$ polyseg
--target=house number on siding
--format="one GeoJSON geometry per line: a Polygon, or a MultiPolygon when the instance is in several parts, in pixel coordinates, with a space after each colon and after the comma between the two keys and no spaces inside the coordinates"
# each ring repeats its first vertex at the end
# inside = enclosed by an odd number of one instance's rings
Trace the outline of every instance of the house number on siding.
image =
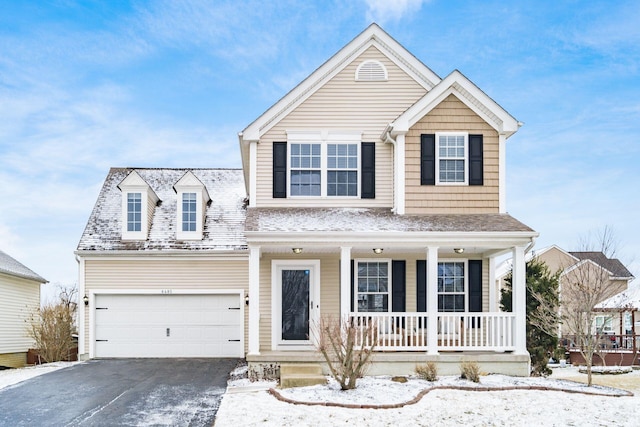
{"type": "Polygon", "coordinates": [[[170,289],[164,289],[160,291],[162,292],[160,293],[165,294],[172,294],[172,290],[170,289]]]}

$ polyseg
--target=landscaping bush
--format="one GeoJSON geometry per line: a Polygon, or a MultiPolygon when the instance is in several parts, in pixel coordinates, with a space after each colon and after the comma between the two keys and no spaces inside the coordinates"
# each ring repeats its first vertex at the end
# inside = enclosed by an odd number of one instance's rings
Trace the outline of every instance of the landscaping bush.
{"type": "Polygon", "coordinates": [[[47,362],[53,362],[67,360],[69,357],[69,353],[76,345],[73,340],[72,335],[75,331],[74,322],[74,311],[68,306],[62,303],[48,304],[40,308],[32,315],[27,324],[27,334],[34,340],[39,356],[47,362]]]}
{"type": "Polygon", "coordinates": [[[331,317],[324,317],[320,320],[317,347],[322,354],[329,368],[332,377],[339,383],[342,390],[348,390],[356,388],[357,379],[362,377],[366,373],[375,343],[372,338],[376,336],[375,328],[369,324],[360,326],[348,321],[342,322],[331,317]],[[361,344],[358,345],[358,336],[361,344]]]}
{"type": "Polygon", "coordinates": [[[437,381],[437,365],[433,362],[428,362],[424,364],[416,366],[416,374],[422,379],[432,382],[437,381]]]}
{"type": "Polygon", "coordinates": [[[478,383],[480,382],[480,369],[479,365],[475,362],[471,361],[463,361],[460,366],[461,372],[461,378],[466,379],[473,382],[478,383]]]}

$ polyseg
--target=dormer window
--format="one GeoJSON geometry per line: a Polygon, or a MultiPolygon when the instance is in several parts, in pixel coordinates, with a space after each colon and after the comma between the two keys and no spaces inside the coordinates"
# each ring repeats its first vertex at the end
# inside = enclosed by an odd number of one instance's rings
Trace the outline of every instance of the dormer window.
{"type": "Polygon", "coordinates": [[[122,240],[146,240],[150,229],[155,207],[160,199],[143,178],[134,170],[117,186],[122,192],[122,240]]]}
{"type": "Polygon", "coordinates": [[[134,193],[127,193],[127,232],[140,232],[142,228],[141,226],[142,210],[142,194],[138,192],[134,193]]]}
{"type": "Polygon", "coordinates": [[[197,221],[197,193],[182,193],[182,232],[192,232],[196,231],[197,221]]]}
{"type": "Polygon", "coordinates": [[[177,194],[177,217],[176,236],[177,240],[202,240],[203,234],[206,212],[206,208],[210,198],[206,188],[202,183],[190,170],[173,186],[177,194]]]}

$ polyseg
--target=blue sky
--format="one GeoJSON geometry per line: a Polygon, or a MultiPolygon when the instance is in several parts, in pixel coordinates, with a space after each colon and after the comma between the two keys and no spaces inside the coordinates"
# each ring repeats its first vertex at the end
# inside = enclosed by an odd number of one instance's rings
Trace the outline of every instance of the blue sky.
{"type": "Polygon", "coordinates": [[[36,2],[2,1],[0,9],[0,248],[55,284],[77,282],[77,266],[73,253],[109,166],[183,167],[240,167],[237,133],[374,21],[442,78],[457,68],[525,125],[507,143],[507,204],[509,213],[540,232],[537,247],[556,244],[567,250],[579,250],[581,240],[609,225],[618,239],[618,257],[640,278],[640,173],[637,165],[640,153],[640,4],[636,1],[482,1],[421,0],[252,1],[88,1],[56,0],[36,2]]]}

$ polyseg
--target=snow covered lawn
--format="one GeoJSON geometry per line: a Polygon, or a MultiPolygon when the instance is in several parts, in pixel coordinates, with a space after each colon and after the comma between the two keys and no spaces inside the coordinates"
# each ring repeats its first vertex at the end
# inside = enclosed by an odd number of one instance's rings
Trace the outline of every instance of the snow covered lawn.
{"type": "Polygon", "coordinates": [[[0,389],[13,385],[31,378],[76,364],[81,362],[56,362],[47,364],[25,367],[26,368],[0,370],[0,389]]]}
{"type": "Polygon", "coordinates": [[[386,405],[410,401],[422,392],[423,396],[415,403],[392,409],[365,409],[336,406],[315,406],[287,403],[277,399],[265,389],[275,387],[275,383],[254,383],[248,388],[246,380],[231,381],[216,418],[216,427],[257,425],[272,426],[351,425],[365,426],[430,425],[509,425],[578,425],[582,426],[605,425],[635,426],[640,418],[640,371],[619,375],[594,375],[594,382],[610,386],[623,385],[636,396],[614,397],[626,392],[601,386],[588,387],[575,381],[586,381],[586,376],[573,367],[555,369],[551,378],[520,378],[497,375],[483,376],[479,385],[454,377],[441,377],[435,384],[413,378],[404,384],[392,382],[389,377],[368,377],[360,380],[356,390],[344,392],[332,381],[328,385],[281,390],[277,390],[283,398],[304,402],[330,402],[334,404],[361,405],[386,405]],[[552,388],[560,391],[533,390],[479,391],[437,388],[448,386],[460,386],[466,388],[501,388],[529,386],[552,388]],[[610,396],[585,394],[581,392],[606,394],[610,396]],[[261,384],[264,388],[259,391],[254,390],[261,384]],[[433,389],[425,394],[426,389],[433,389]]]}

